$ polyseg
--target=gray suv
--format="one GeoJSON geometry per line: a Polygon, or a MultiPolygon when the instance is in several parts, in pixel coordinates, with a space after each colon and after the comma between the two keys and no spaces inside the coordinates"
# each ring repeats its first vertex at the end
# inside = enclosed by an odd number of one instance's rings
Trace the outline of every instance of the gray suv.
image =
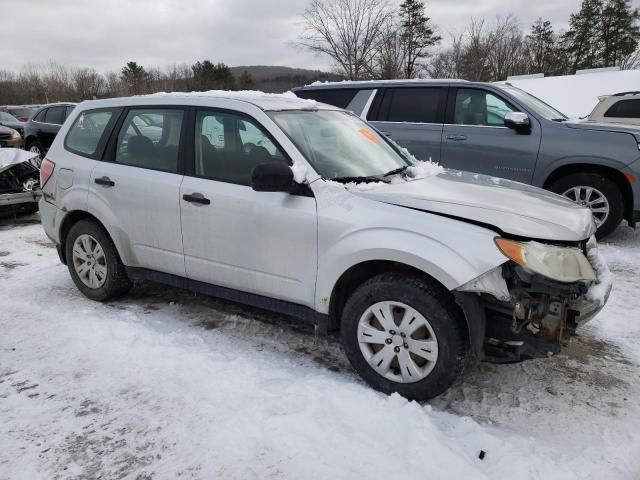
{"type": "Polygon", "coordinates": [[[461,80],[396,80],[386,81],[347,82],[318,84],[294,89],[294,93],[301,98],[311,99],[348,109],[370,122],[420,159],[430,159],[446,167],[497,176],[548,189],[590,208],[595,218],[600,238],[611,233],[624,218],[633,227],[640,217],[640,129],[627,126],[575,122],[534,96],[510,85],[468,82],[461,80]]]}

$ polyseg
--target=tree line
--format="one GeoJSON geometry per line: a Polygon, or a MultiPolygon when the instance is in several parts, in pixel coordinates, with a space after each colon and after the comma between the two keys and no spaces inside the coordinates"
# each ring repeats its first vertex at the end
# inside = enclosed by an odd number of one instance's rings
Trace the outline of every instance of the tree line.
{"type": "Polygon", "coordinates": [[[397,10],[392,9],[388,0],[313,0],[303,15],[304,29],[296,42],[300,47],[331,59],[340,73],[350,80],[427,77],[438,78],[461,78],[477,81],[503,80],[510,75],[541,73],[548,75],[572,74],[579,69],[617,66],[623,69],[637,68],[640,64],[640,53],[638,46],[640,39],[640,12],[627,0],[583,0],[579,11],[570,15],[568,31],[557,31],[548,19],[539,18],[526,32],[514,15],[498,17],[492,22],[481,19],[472,19],[462,32],[451,32],[448,47],[435,50],[443,41],[438,28],[427,14],[425,3],[419,0],[405,0],[397,10]]]}
{"type": "Polygon", "coordinates": [[[77,102],[97,98],[105,98],[161,92],[223,90],[249,90],[254,89],[270,92],[282,92],[299,85],[319,80],[334,80],[343,78],[332,74],[307,70],[269,67],[249,67],[259,75],[255,77],[248,70],[231,68],[223,63],[214,63],[208,59],[191,64],[170,65],[164,68],[147,68],[134,61],[129,61],[117,72],[111,71],[103,75],[92,68],[72,68],[54,62],[44,65],[28,65],[18,73],[0,69],[0,104],[40,104],[61,101],[77,102]]]}
{"type": "Polygon", "coordinates": [[[312,0],[302,16],[303,29],[296,43],[299,47],[329,58],[335,66],[335,72],[327,73],[287,69],[275,78],[255,78],[248,70],[237,71],[224,64],[205,60],[190,64],[174,64],[164,68],[146,67],[134,61],[127,62],[119,71],[102,74],[91,68],[71,68],[52,62],[47,65],[28,65],[18,73],[0,69],[0,104],[37,104],[58,101],[75,101],[168,91],[242,90],[251,89],[279,92],[316,80],[413,78],[417,77],[456,78],[478,81],[504,80],[509,75],[540,73],[547,75],[573,74],[577,69],[616,66],[625,69],[640,68],[640,12],[627,0],[583,0],[579,11],[570,15],[568,31],[557,31],[549,20],[539,18],[526,31],[512,14],[492,20],[474,19],[461,31],[449,33],[449,41],[444,43],[439,28],[427,14],[427,7],[422,0],[404,0],[398,9],[391,8],[390,0],[312,0]]]}

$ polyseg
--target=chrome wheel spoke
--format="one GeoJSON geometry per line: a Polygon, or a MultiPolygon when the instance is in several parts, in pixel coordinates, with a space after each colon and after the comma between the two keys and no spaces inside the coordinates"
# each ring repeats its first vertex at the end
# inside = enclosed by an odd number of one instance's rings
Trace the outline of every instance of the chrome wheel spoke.
{"type": "Polygon", "coordinates": [[[426,360],[434,362],[437,358],[437,346],[435,341],[431,340],[418,340],[411,338],[407,338],[406,342],[408,346],[408,350],[415,355],[425,359],[426,360]]]}
{"type": "Polygon", "coordinates": [[[380,374],[385,375],[389,372],[391,364],[395,356],[395,353],[392,347],[388,345],[386,345],[372,356],[369,362],[372,367],[380,374]]]}
{"type": "Polygon", "coordinates": [[[389,334],[385,331],[379,330],[373,327],[361,324],[360,323],[358,330],[358,341],[371,344],[385,344],[386,340],[389,338],[389,334]]]}
{"type": "Polygon", "coordinates": [[[565,191],[562,195],[571,200],[590,209],[594,217],[595,223],[598,228],[605,223],[608,218],[610,211],[609,203],[605,195],[595,188],[587,186],[576,186],[565,191]]]}
{"type": "Polygon", "coordinates": [[[398,360],[400,369],[400,373],[404,382],[411,382],[422,378],[422,373],[420,368],[416,364],[409,353],[409,351],[403,348],[398,354],[398,360]]]}
{"type": "Polygon", "coordinates": [[[390,331],[395,330],[396,326],[393,320],[393,313],[390,302],[380,302],[372,311],[373,314],[378,321],[386,331],[390,331]]]}

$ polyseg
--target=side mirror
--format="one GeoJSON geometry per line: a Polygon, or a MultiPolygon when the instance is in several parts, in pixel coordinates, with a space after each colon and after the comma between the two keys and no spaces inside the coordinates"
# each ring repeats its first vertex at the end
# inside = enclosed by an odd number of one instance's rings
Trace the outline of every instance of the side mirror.
{"type": "Polygon", "coordinates": [[[287,164],[275,163],[267,163],[258,165],[253,169],[251,177],[251,185],[253,190],[261,192],[286,192],[290,191],[294,178],[292,169],[287,164]]]}
{"type": "Polygon", "coordinates": [[[531,124],[529,116],[525,113],[521,112],[510,112],[505,115],[504,120],[504,125],[509,128],[513,129],[520,133],[528,132],[531,128],[531,124]]]}

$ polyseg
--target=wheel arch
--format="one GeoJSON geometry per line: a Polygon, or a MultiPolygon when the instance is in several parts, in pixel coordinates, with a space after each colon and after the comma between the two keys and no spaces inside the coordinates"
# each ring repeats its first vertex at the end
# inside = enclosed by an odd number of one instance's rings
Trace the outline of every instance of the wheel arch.
{"type": "Polygon", "coordinates": [[[623,197],[624,211],[623,218],[631,222],[633,213],[633,194],[631,186],[624,174],[619,170],[613,167],[599,164],[587,163],[570,163],[558,167],[550,173],[543,185],[543,188],[548,189],[559,179],[574,173],[595,173],[611,179],[621,191],[623,197]]]}
{"type": "Polygon", "coordinates": [[[68,234],[73,226],[80,221],[86,219],[94,221],[101,226],[111,238],[111,236],[103,223],[95,216],[83,210],[75,210],[66,214],[61,223],[59,229],[59,238],[61,247],[59,252],[62,260],[65,265],[67,264],[66,251],[65,247],[68,234]]]}

